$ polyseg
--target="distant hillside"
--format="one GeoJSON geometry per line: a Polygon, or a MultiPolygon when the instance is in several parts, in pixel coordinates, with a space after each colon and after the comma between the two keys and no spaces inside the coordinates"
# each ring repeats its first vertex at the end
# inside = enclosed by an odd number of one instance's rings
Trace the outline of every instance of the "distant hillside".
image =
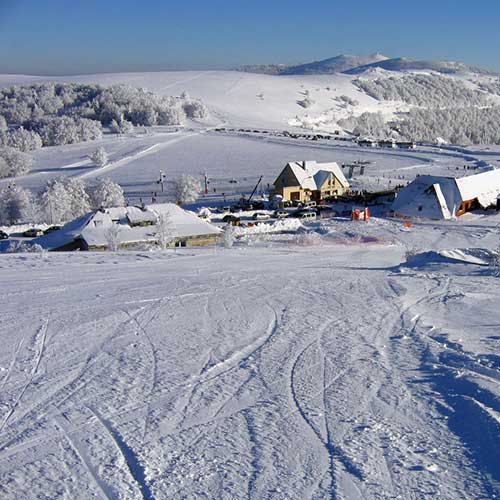
{"type": "Polygon", "coordinates": [[[484,75],[496,75],[497,73],[460,62],[445,61],[420,60],[409,58],[389,58],[381,54],[376,53],[369,55],[341,55],[319,61],[297,65],[276,64],[243,66],[237,70],[251,73],[277,75],[310,75],[343,73],[355,75],[377,68],[395,72],[424,70],[438,72],[444,74],[473,73],[484,75]]]}
{"type": "Polygon", "coordinates": [[[284,69],[280,74],[287,75],[327,74],[340,73],[365,65],[374,64],[388,60],[386,56],[376,53],[378,54],[364,55],[340,55],[332,58],[305,64],[294,66],[290,66],[284,69]]]}
{"type": "Polygon", "coordinates": [[[362,55],[346,55],[342,54],[334,57],[318,61],[296,65],[275,64],[259,65],[248,65],[238,68],[239,71],[251,73],[277,75],[298,75],[321,74],[328,74],[341,73],[357,67],[387,60],[386,56],[380,54],[362,55]]]}
{"type": "Polygon", "coordinates": [[[262,65],[245,65],[235,69],[238,71],[257,74],[277,75],[284,74],[282,73],[290,67],[290,66],[283,64],[264,64],[262,65]]]}
{"type": "Polygon", "coordinates": [[[359,74],[371,69],[380,68],[389,71],[399,71],[426,70],[435,71],[444,74],[471,73],[488,74],[494,74],[493,72],[469,65],[460,62],[444,61],[435,61],[419,60],[408,58],[392,58],[363,65],[343,71],[348,74],[359,74]]]}

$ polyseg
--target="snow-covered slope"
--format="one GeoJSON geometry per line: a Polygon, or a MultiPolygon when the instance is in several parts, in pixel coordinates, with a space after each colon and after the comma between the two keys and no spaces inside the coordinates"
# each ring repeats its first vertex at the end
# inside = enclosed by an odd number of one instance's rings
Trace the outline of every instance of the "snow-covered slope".
{"type": "Polygon", "coordinates": [[[132,73],[101,74],[64,77],[30,77],[5,75],[0,77],[0,85],[5,86],[32,83],[38,81],[97,83],[104,85],[127,84],[137,87],[143,87],[162,95],[179,95],[186,90],[192,97],[199,98],[211,109],[213,123],[223,122],[229,125],[255,127],[288,128],[296,116],[305,124],[302,118],[312,117],[316,118],[333,113],[338,118],[346,117],[352,114],[358,115],[366,111],[374,112],[379,111],[391,113],[401,108],[401,104],[379,102],[362,92],[352,83],[353,77],[341,74],[329,75],[279,76],[264,75],[232,71],[205,71],[201,72],[184,71],[178,72],[132,73]],[[341,99],[343,95],[357,103],[352,105],[341,99]],[[302,104],[306,96],[310,96],[307,109],[302,104]]]}
{"type": "Polygon", "coordinates": [[[409,245],[428,243],[428,248],[495,243],[494,228],[476,226],[474,236],[462,228],[453,233],[448,226],[416,226],[408,231],[401,223],[373,220],[366,224],[342,221],[318,229],[319,246],[296,246],[292,238],[250,247],[160,253],[0,255],[2,314],[0,329],[0,495],[3,499],[68,498],[139,498],[160,500],[185,498],[256,499],[340,498],[350,500],[443,498],[494,498],[499,491],[498,313],[499,281],[486,267],[452,261],[435,253],[401,266],[404,248],[387,243],[389,234],[409,245]]]}

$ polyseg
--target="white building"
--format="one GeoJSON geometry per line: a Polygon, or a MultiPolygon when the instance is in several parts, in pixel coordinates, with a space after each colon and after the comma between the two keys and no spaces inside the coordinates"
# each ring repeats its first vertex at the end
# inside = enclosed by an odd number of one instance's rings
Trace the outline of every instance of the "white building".
{"type": "Polygon", "coordinates": [[[186,211],[172,203],[147,205],[143,208],[135,207],[117,207],[94,211],[82,216],[67,224],[60,229],[31,241],[48,250],[104,250],[108,248],[111,231],[114,227],[119,248],[131,248],[145,244],[157,244],[160,239],[158,221],[162,215],[167,217],[170,225],[171,241],[170,246],[199,246],[213,244],[217,242],[221,234],[222,230],[203,220],[193,213],[186,211]]]}
{"type": "Polygon", "coordinates": [[[475,209],[484,209],[490,206],[495,206],[497,198],[500,192],[500,170],[492,170],[477,174],[460,178],[426,175],[420,176],[399,192],[391,207],[395,214],[414,217],[421,217],[433,219],[449,219],[475,209]]]}

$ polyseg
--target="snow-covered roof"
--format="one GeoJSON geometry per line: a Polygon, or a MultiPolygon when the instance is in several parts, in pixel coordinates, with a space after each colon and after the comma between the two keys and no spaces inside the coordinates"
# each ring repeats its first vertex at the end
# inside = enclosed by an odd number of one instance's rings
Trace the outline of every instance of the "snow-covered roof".
{"type": "Polygon", "coordinates": [[[120,228],[118,239],[121,244],[126,244],[151,241],[156,241],[157,226],[155,225],[160,215],[166,215],[170,218],[172,237],[179,239],[198,236],[207,236],[221,234],[222,230],[199,218],[196,214],[184,210],[180,207],[171,203],[147,205],[144,209],[136,207],[115,207],[91,212],[70,222],[57,231],[35,239],[32,243],[36,243],[49,250],[60,248],[71,243],[77,239],[83,239],[89,247],[103,247],[107,246],[109,227],[116,226],[120,228]],[[139,212],[146,214],[147,220],[154,220],[155,224],[144,226],[131,226],[129,222],[131,218],[135,221],[139,220],[139,212]]]}
{"type": "Polygon", "coordinates": [[[482,207],[486,207],[497,202],[496,201],[497,197],[500,192],[500,169],[494,169],[475,175],[456,179],[457,186],[463,200],[471,200],[476,198],[482,207]]]}
{"type": "Polygon", "coordinates": [[[157,220],[157,216],[150,210],[145,207],[143,209],[138,207],[132,206],[134,207],[127,207],[126,215],[129,222],[133,225],[137,225],[142,223],[146,223],[155,224],[157,220]]]}
{"type": "Polygon", "coordinates": [[[470,176],[460,178],[423,175],[418,177],[406,187],[401,190],[391,206],[394,211],[403,215],[423,217],[434,219],[449,219],[456,213],[463,201],[477,200],[483,208],[495,203],[500,190],[500,170],[490,170],[485,172],[470,176]]]}
{"type": "Polygon", "coordinates": [[[343,173],[340,167],[336,162],[324,163],[318,163],[315,161],[294,161],[287,164],[291,169],[298,181],[300,186],[304,189],[312,190],[316,190],[320,188],[328,177],[332,173],[345,188],[349,187],[348,182],[343,173]]]}

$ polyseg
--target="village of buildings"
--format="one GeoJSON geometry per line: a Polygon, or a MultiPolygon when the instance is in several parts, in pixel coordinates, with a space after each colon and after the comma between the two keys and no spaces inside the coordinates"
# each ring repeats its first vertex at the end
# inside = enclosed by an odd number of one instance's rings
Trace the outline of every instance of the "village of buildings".
{"type": "MultiPolygon", "coordinates": [[[[61,226],[51,226],[49,230],[30,228],[16,235],[15,228],[11,237],[51,251],[90,250],[153,248],[162,244],[166,247],[197,247],[225,243],[224,234],[230,231],[234,240],[250,234],[289,233],[305,227],[314,230],[315,223],[331,219],[367,222],[372,216],[400,222],[409,228],[413,220],[445,221],[459,218],[468,212],[488,214],[500,210],[500,169],[487,165],[470,173],[458,166],[447,175],[419,174],[412,180],[402,178],[400,183],[377,189],[356,189],[350,184],[357,174],[362,176],[371,162],[362,160],[346,163],[299,160],[286,163],[272,184],[268,183],[266,189],[261,175],[251,191],[231,196],[212,187],[210,178],[205,174],[201,180],[198,200],[183,207],[174,202],[157,201],[157,193],[152,191],[150,203],[146,192],[139,202],[122,207],[108,207],[95,210],[61,226]],[[163,218],[169,219],[167,225],[162,222],[163,218]]],[[[399,149],[416,149],[416,144],[411,142],[379,141],[359,139],[359,147],[399,149]]],[[[3,241],[3,249],[8,248],[8,241],[3,241]]],[[[235,178],[228,182],[236,184],[235,178]]]]}

